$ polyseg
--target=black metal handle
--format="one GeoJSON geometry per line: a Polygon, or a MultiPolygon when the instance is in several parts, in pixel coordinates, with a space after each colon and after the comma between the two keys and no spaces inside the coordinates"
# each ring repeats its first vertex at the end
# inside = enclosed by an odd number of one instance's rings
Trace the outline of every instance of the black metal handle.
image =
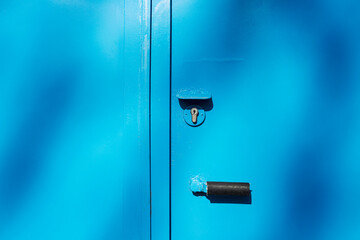
{"type": "Polygon", "coordinates": [[[209,196],[250,196],[251,192],[249,183],[237,182],[207,182],[207,191],[206,195],[209,196]]]}

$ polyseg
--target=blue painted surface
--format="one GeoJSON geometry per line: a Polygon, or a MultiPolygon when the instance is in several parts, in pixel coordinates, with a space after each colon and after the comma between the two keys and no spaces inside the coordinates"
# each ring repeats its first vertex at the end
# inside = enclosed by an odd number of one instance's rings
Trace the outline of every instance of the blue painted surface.
{"type": "Polygon", "coordinates": [[[194,193],[207,193],[207,183],[205,179],[203,177],[199,176],[195,176],[191,178],[190,183],[190,190],[194,193]]]}
{"type": "Polygon", "coordinates": [[[172,43],[170,37],[170,0],[129,0],[36,0],[19,2],[1,1],[0,7],[0,239],[10,240],[57,239],[169,239],[170,233],[173,240],[181,239],[302,239],[360,239],[360,184],[358,180],[360,173],[360,62],[359,3],[352,1],[251,1],[239,0],[208,1],[172,0],[172,43]],[[210,203],[206,197],[195,197],[190,190],[207,190],[202,181],[191,181],[196,175],[211,181],[251,182],[252,190],[252,204],[210,203]],[[183,106],[197,99],[206,102],[206,122],[197,128],[188,127],[183,118],[183,106]],[[170,57],[172,57],[172,77],[170,82],[170,57]],[[178,98],[187,101],[181,106],[178,98]]]}
{"type": "Polygon", "coordinates": [[[97,239],[150,239],[149,127],[149,92],[150,2],[146,0],[135,1],[129,0],[68,1],[64,0],[35,1],[1,1],[0,6],[0,193],[0,240],[97,239]]]}
{"type": "Polygon", "coordinates": [[[202,89],[182,89],[177,92],[176,96],[178,99],[187,100],[199,99],[202,100],[211,99],[211,94],[209,91],[202,89]]]}
{"type": "Polygon", "coordinates": [[[360,31],[359,3],[355,1],[279,1],[257,1],[235,0],[214,1],[204,0],[173,0],[172,37],[171,200],[171,222],[172,240],[201,239],[304,240],[360,239],[360,147],[360,31]],[[211,203],[206,197],[194,197],[189,186],[190,179],[198,174],[210,181],[250,182],[252,190],[252,204],[211,203]],[[200,89],[207,88],[212,93],[213,107],[207,114],[204,124],[196,128],[188,126],[183,120],[183,110],[175,94],[182,89],[200,89]]]}
{"type": "Polygon", "coordinates": [[[169,168],[170,153],[170,80],[170,0],[152,0],[152,7],[151,56],[151,203],[151,236],[153,240],[165,240],[169,239],[170,233],[170,166],[169,168]]]}

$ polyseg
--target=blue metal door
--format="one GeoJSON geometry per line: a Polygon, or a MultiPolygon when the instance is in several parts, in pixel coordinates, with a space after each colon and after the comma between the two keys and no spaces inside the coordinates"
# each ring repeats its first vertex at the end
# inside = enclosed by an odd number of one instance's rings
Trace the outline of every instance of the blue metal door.
{"type": "Polygon", "coordinates": [[[1,1],[0,8],[0,240],[43,240],[133,239],[150,239],[149,123],[149,87],[150,1],[116,0],[33,0],[29,1],[1,1]]]}
{"type": "Polygon", "coordinates": [[[172,12],[171,127],[171,235],[173,240],[194,239],[244,239],[249,240],[282,239],[286,240],[321,239],[359,239],[360,210],[359,159],[360,133],[359,30],[359,4],[352,1],[254,1],[232,0],[215,1],[201,0],[172,0],[172,12]],[[193,193],[191,187],[200,181],[249,182],[252,192],[247,201],[232,202],[227,199],[217,201],[193,193]],[[206,116],[203,124],[194,127],[189,116],[191,107],[195,105],[203,109],[206,116]]]}
{"type": "Polygon", "coordinates": [[[360,131],[360,73],[357,66],[360,62],[359,4],[352,1],[336,1],[152,0],[36,0],[32,1],[1,1],[0,9],[0,239],[10,240],[57,239],[174,239],[252,239],[256,240],[273,239],[359,239],[360,209],[359,161],[360,131]],[[214,198],[205,193],[210,187],[203,184],[208,181],[251,183],[251,195],[239,198],[214,198]]]}

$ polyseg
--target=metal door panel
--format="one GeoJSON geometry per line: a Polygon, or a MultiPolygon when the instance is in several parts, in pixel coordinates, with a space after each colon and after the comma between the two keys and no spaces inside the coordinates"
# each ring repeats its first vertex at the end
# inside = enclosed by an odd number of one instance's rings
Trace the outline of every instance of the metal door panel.
{"type": "Polygon", "coordinates": [[[149,1],[106,0],[96,1],[1,1],[0,6],[0,154],[0,239],[77,239],[150,239],[149,132],[149,70],[150,20],[149,1]]]}
{"type": "Polygon", "coordinates": [[[164,240],[169,239],[170,231],[170,220],[169,216],[170,210],[170,203],[169,199],[170,193],[170,169],[169,165],[170,145],[169,138],[170,128],[170,80],[169,82],[170,73],[170,0],[153,0],[151,4],[152,21],[151,34],[151,85],[150,89],[151,97],[150,96],[151,114],[150,118],[151,124],[151,155],[150,153],[151,161],[151,239],[164,240]]]}
{"type": "Polygon", "coordinates": [[[360,171],[359,154],[359,112],[359,72],[356,67],[359,63],[359,17],[350,8],[358,9],[359,5],[349,1],[296,1],[202,1],[172,0],[172,67],[171,130],[171,228],[173,240],[190,239],[358,239],[360,235],[357,227],[360,222],[358,201],[360,196],[358,176],[360,171]],[[250,182],[252,191],[251,204],[212,203],[205,197],[193,195],[189,186],[191,178],[197,176],[212,181],[250,182]],[[183,110],[176,95],[180,91],[192,90],[205,89],[212,94],[212,109],[207,111],[204,123],[198,127],[191,127],[183,120],[183,110]]]}

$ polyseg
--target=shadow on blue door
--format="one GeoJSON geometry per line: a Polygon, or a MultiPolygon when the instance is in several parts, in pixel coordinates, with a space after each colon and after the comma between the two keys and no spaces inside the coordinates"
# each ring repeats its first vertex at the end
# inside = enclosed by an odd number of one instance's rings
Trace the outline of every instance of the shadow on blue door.
{"type": "Polygon", "coordinates": [[[18,127],[14,127],[17,131],[9,141],[7,150],[1,158],[5,160],[5,166],[1,169],[0,178],[0,227],[6,227],[6,222],[10,221],[26,196],[31,189],[34,182],[41,171],[44,164],[45,164],[43,156],[44,150],[48,148],[53,138],[58,132],[58,125],[64,112],[69,106],[73,95],[76,72],[69,70],[61,72],[50,72],[42,77],[43,86],[38,88],[32,103],[23,103],[20,99],[18,104],[29,104],[30,106],[25,115],[21,120],[18,127]]]}

